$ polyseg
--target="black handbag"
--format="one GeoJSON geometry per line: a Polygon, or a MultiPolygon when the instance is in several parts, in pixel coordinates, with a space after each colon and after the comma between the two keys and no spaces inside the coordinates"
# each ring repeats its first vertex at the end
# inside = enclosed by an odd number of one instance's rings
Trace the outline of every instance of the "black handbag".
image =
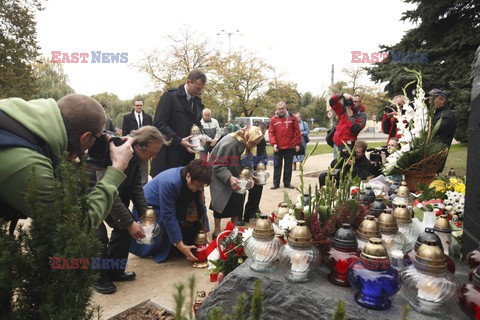
{"type": "Polygon", "coordinates": [[[327,133],[326,138],[325,138],[328,145],[333,148],[334,144],[333,138],[336,130],[336,126],[327,131],[327,133]]]}
{"type": "Polygon", "coordinates": [[[298,156],[302,155],[305,155],[305,149],[302,143],[300,146],[300,147],[299,151],[294,154],[298,156]]]}

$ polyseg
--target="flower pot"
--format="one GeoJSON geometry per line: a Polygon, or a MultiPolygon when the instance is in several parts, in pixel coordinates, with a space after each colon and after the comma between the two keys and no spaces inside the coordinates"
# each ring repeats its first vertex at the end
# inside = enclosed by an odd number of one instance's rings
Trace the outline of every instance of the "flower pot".
{"type": "Polygon", "coordinates": [[[423,184],[429,185],[434,179],[436,174],[435,172],[418,172],[406,171],[408,172],[403,172],[404,177],[405,175],[405,180],[410,191],[410,192],[414,192],[418,191],[418,185],[423,184]]]}

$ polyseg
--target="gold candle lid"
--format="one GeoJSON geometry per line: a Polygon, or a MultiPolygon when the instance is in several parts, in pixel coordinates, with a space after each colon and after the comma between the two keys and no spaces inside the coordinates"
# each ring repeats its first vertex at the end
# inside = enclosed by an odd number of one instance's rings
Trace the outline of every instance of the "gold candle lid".
{"type": "Polygon", "coordinates": [[[396,220],[397,224],[407,224],[412,223],[412,220],[411,215],[405,204],[401,204],[397,206],[393,212],[393,214],[396,220]]]}
{"type": "Polygon", "coordinates": [[[362,251],[361,256],[366,259],[373,259],[377,260],[382,259],[388,259],[388,255],[387,250],[383,243],[381,239],[376,237],[372,237],[371,239],[370,237],[369,243],[367,243],[362,251]]]}
{"type": "Polygon", "coordinates": [[[414,264],[417,270],[428,273],[440,273],[447,270],[447,265],[446,261],[445,256],[442,249],[440,248],[435,240],[426,240],[417,250],[415,255],[414,264]]]}
{"type": "Polygon", "coordinates": [[[297,221],[297,226],[293,227],[287,239],[288,244],[295,247],[307,247],[311,246],[312,242],[313,242],[311,233],[308,227],[306,226],[305,221],[301,220],[297,221]]]}
{"type": "Polygon", "coordinates": [[[398,190],[397,193],[398,196],[402,197],[409,198],[410,194],[409,189],[405,180],[402,180],[401,185],[398,190]]]}
{"type": "Polygon", "coordinates": [[[250,178],[250,170],[247,168],[246,168],[242,170],[240,176],[242,179],[249,180],[250,178]]]}
{"type": "Polygon", "coordinates": [[[398,227],[397,222],[395,217],[389,209],[387,209],[383,211],[383,212],[378,218],[378,222],[380,233],[391,234],[397,233],[398,231],[398,227]]]}
{"type": "Polygon", "coordinates": [[[195,245],[199,245],[206,244],[208,243],[206,233],[205,235],[204,231],[199,231],[196,237],[195,241],[195,245]]]}
{"type": "Polygon", "coordinates": [[[263,162],[259,162],[257,165],[257,172],[261,172],[266,170],[266,166],[263,162]]]}
{"type": "Polygon", "coordinates": [[[148,206],[146,211],[145,214],[145,220],[148,221],[152,222],[156,222],[156,215],[154,210],[152,206],[148,206]]]}
{"type": "Polygon", "coordinates": [[[271,240],[274,238],[275,234],[272,223],[270,221],[265,214],[262,214],[260,218],[256,220],[256,223],[253,232],[253,237],[257,239],[271,240]]]}
{"type": "Polygon", "coordinates": [[[452,232],[452,229],[448,219],[448,215],[446,214],[441,214],[437,219],[434,225],[434,230],[439,232],[450,233],[452,232]]]}
{"type": "Polygon", "coordinates": [[[360,239],[364,240],[368,240],[373,237],[381,237],[378,223],[373,215],[367,215],[364,220],[363,220],[359,226],[357,231],[357,235],[360,239]]]}
{"type": "Polygon", "coordinates": [[[283,219],[283,218],[289,211],[288,205],[286,202],[282,202],[279,204],[279,208],[278,206],[275,217],[275,221],[277,222],[283,219]]]}

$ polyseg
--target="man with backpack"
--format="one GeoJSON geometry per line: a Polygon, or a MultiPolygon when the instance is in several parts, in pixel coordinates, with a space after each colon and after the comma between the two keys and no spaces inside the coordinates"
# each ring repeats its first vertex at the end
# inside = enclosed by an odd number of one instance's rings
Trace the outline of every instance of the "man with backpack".
{"type": "Polygon", "coordinates": [[[275,115],[270,119],[269,134],[269,139],[274,151],[274,170],[273,185],[270,189],[274,190],[279,188],[283,161],[285,162],[283,181],[285,188],[293,189],[295,188],[291,185],[292,167],[293,157],[297,151],[298,153],[302,142],[298,120],[294,115],[290,114],[287,110],[287,105],[283,100],[277,103],[275,115]]]}

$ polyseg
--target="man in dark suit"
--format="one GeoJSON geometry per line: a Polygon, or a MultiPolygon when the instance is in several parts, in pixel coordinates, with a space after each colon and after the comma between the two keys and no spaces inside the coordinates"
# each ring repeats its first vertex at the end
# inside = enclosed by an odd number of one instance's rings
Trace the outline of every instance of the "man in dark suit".
{"type": "Polygon", "coordinates": [[[191,71],[188,76],[186,82],[175,89],[170,89],[162,95],[156,110],[154,125],[171,141],[171,145],[162,149],[152,161],[151,173],[152,177],[167,169],[186,165],[195,158],[195,153],[189,141],[191,128],[194,124],[201,128],[202,111],[204,107],[200,98],[203,89],[206,83],[206,75],[201,71],[197,69],[191,71]]]}
{"type": "MultiPolygon", "coordinates": [[[[136,100],[134,103],[134,110],[130,113],[124,116],[122,130],[123,137],[129,135],[132,130],[135,130],[147,125],[153,125],[153,121],[152,116],[148,114],[143,111],[143,100],[136,100]]],[[[141,160],[141,174],[142,184],[145,185],[148,181],[148,160],[141,160]]]]}

